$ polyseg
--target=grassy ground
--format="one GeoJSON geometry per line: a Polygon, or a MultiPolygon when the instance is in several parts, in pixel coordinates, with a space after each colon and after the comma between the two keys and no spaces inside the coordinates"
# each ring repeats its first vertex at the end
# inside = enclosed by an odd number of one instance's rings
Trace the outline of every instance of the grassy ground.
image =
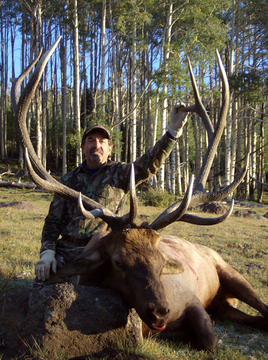
{"type": "MultiPolygon", "coordinates": [[[[34,277],[34,266],[39,256],[40,240],[43,223],[48,210],[52,195],[46,193],[22,190],[0,188],[0,204],[6,202],[23,202],[24,208],[20,209],[13,207],[0,207],[0,292],[15,291],[26,288],[34,277]]],[[[233,216],[225,222],[216,226],[208,227],[200,227],[184,223],[176,223],[166,228],[165,233],[176,235],[191,241],[209,246],[221,253],[224,259],[243,275],[254,287],[264,302],[268,304],[268,219],[258,218],[268,212],[268,207],[250,207],[256,213],[247,218],[233,216]]],[[[261,359],[268,359],[268,335],[248,327],[232,323],[216,321],[215,331],[219,339],[219,346],[215,358],[220,360],[261,359]]],[[[152,338],[145,341],[143,347],[135,351],[141,357],[148,359],[212,359],[211,355],[204,352],[197,352],[184,345],[162,341],[157,338],[152,338]]],[[[142,220],[150,221],[164,209],[147,207],[139,205],[139,214],[147,214],[142,220]]],[[[249,313],[255,313],[242,304],[239,308],[249,313]]],[[[34,359],[42,359],[37,355],[34,359]]],[[[0,360],[1,360],[1,346],[0,348],[0,360]]]]}

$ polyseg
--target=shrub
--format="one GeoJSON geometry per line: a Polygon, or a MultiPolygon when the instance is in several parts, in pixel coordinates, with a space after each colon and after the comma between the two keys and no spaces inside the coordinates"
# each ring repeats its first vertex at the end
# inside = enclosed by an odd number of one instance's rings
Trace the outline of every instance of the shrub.
{"type": "Polygon", "coordinates": [[[171,194],[166,191],[160,190],[155,190],[152,188],[148,188],[148,190],[141,195],[142,201],[143,202],[145,206],[163,207],[167,207],[176,201],[175,197],[171,194]]]}

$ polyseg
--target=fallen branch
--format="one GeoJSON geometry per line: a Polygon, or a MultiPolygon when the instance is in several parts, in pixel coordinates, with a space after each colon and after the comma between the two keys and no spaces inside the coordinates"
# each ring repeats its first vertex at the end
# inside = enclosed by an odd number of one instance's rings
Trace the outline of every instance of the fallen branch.
{"type": "Polygon", "coordinates": [[[36,184],[32,183],[17,181],[0,181],[0,187],[15,188],[21,188],[32,189],[36,189],[36,184]]]}
{"type": "Polygon", "coordinates": [[[249,178],[258,183],[259,184],[260,184],[265,187],[268,188],[268,184],[266,183],[264,183],[258,180],[251,176],[249,176],[249,178]]]}
{"type": "MultiPolygon", "coordinates": [[[[256,207],[268,207],[268,205],[266,204],[262,204],[250,202],[245,202],[237,200],[234,200],[234,204],[237,205],[251,207],[255,206],[256,207]]],[[[229,203],[233,202],[231,201],[233,200],[225,199],[224,198],[224,202],[229,203]]]]}

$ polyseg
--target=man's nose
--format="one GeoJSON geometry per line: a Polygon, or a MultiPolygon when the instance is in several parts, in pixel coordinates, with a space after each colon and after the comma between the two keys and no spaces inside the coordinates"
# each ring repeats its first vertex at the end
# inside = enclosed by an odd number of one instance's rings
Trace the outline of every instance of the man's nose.
{"type": "Polygon", "coordinates": [[[100,145],[101,144],[99,140],[97,139],[95,139],[95,146],[98,148],[100,145]]]}

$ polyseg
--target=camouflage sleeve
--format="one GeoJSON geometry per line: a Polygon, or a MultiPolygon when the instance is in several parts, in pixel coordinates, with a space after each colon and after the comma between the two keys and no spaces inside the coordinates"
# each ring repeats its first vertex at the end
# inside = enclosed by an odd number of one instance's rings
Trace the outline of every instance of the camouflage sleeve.
{"type": "Polygon", "coordinates": [[[62,197],[56,194],[55,194],[52,203],[51,201],[49,212],[46,218],[42,233],[40,254],[43,251],[48,249],[56,251],[56,245],[58,238],[62,231],[63,221],[62,221],[66,206],[66,200],[62,197]]]}
{"type": "Polygon", "coordinates": [[[172,140],[166,133],[155,145],[154,147],[150,149],[141,157],[134,162],[135,166],[135,171],[136,185],[147,179],[151,176],[154,175],[161,166],[172,150],[176,141],[172,140]]]}

